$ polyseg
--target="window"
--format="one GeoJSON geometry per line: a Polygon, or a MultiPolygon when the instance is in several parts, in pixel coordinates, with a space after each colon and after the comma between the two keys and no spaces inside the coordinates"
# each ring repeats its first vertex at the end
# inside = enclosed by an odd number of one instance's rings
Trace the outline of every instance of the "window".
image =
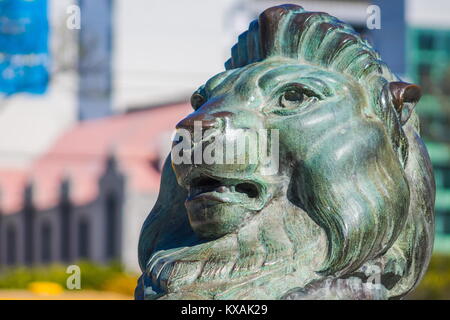
{"type": "Polygon", "coordinates": [[[89,259],[90,255],[89,253],[90,251],[89,244],[90,246],[90,227],[88,219],[84,217],[80,219],[78,226],[78,257],[81,259],[89,259]]]}
{"type": "Polygon", "coordinates": [[[450,54],[450,34],[448,34],[446,35],[445,44],[445,49],[449,56],[450,54]]]}
{"type": "Polygon", "coordinates": [[[450,210],[435,209],[436,232],[437,234],[446,235],[450,235],[450,210]]]}
{"type": "Polygon", "coordinates": [[[419,47],[419,49],[424,50],[431,50],[435,49],[435,39],[432,33],[420,33],[418,37],[419,47]]]}
{"type": "Polygon", "coordinates": [[[25,248],[24,252],[25,264],[28,265],[32,265],[34,261],[34,238],[35,238],[34,231],[34,216],[35,214],[33,206],[26,206],[24,213],[24,238],[25,236],[24,242],[25,248]]]}
{"type": "Polygon", "coordinates": [[[423,90],[427,93],[431,92],[433,84],[432,82],[431,71],[432,69],[430,64],[426,63],[422,63],[418,65],[418,73],[420,85],[422,86],[423,90]]]}
{"type": "Polygon", "coordinates": [[[12,266],[16,264],[17,262],[17,233],[16,228],[14,225],[10,225],[7,227],[6,236],[7,247],[6,250],[6,263],[8,266],[12,266]]]}
{"type": "Polygon", "coordinates": [[[442,214],[443,228],[442,226],[443,233],[447,235],[450,234],[450,211],[443,211],[442,214]]]}
{"type": "Polygon", "coordinates": [[[71,216],[72,208],[70,203],[66,200],[61,203],[60,208],[60,219],[61,227],[60,225],[61,235],[61,257],[62,261],[66,262],[70,262],[72,260],[71,249],[71,240],[72,236],[71,227],[71,216]]]}
{"type": "MultiPolygon", "coordinates": [[[[441,80],[440,84],[442,90],[442,93],[448,97],[450,97],[450,68],[448,65],[444,72],[442,78],[442,82],[441,80]]],[[[450,47],[448,50],[450,54],[450,47]]]]}
{"type": "Polygon", "coordinates": [[[442,171],[442,180],[443,184],[442,185],[444,189],[450,189],[450,168],[444,168],[442,171]]]}
{"type": "Polygon", "coordinates": [[[436,188],[438,189],[443,187],[443,173],[441,169],[437,167],[435,167],[434,170],[434,174],[435,178],[436,188]]]}
{"type": "Polygon", "coordinates": [[[105,210],[105,214],[106,222],[105,220],[106,232],[106,259],[111,260],[117,258],[118,254],[118,221],[118,203],[116,194],[111,193],[106,196],[105,210]]]}
{"type": "Polygon", "coordinates": [[[450,189],[450,167],[438,166],[434,166],[434,171],[436,183],[437,188],[450,189]]]}
{"type": "MultiPolygon", "coordinates": [[[[3,225],[3,218],[1,210],[0,213],[0,266],[4,264],[5,261],[4,260],[3,254],[4,250],[2,246],[4,242],[3,238],[4,232],[2,227],[3,225]]],[[[1,198],[1,192],[0,194],[0,200],[1,198]]]]}
{"type": "Polygon", "coordinates": [[[52,229],[50,223],[46,221],[42,224],[41,229],[41,262],[45,264],[51,263],[52,259],[52,229]]]}
{"type": "MultiPolygon", "coordinates": [[[[407,51],[408,59],[408,64],[410,67],[410,75],[414,82],[419,83],[423,88],[424,94],[432,94],[442,90],[444,94],[449,95],[450,89],[450,85],[448,85],[448,76],[445,76],[450,65],[450,31],[443,29],[426,29],[409,27],[409,32],[410,38],[408,42],[410,47],[407,51]]],[[[438,108],[441,103],[437,100],[431,103],[436,105],[431,108],[438,108]]]]}

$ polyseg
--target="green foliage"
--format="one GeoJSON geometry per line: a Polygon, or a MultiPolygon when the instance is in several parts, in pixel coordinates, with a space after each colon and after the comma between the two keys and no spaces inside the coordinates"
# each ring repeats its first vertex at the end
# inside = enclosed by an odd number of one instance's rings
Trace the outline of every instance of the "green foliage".
{"type": "MultiPolygon", "coordinates": [[[[74,263],[79,266],[81,271],[81,289],[98,290],[104,290],[113,291],[126,294],[130,294],[131,281],[135,286],[137,277],[133,275],[125,273],[122,266],[118,263],[113,263],[106,265],[100,265],[84,261],[74,263]],[[120,284],[116,288],[113,284],[120,284]]],[[[58,265],[35,267],[32,268],[22,267],[6,270],[0,274],[0,289],[26,289],[31,282],[52,282],[60,284],[64,288],[66,288],[66,282],[70,274],[66,273],[67,266],[58,265]]]]}
{"type": "Polygon", "coordinates": [[[408,299],[423,299],[428,300],[432,299],[437,300],[450,300],[450,255],[433,255],[429,267],[425,276],[417,288],[408,297],[408,299]]]}

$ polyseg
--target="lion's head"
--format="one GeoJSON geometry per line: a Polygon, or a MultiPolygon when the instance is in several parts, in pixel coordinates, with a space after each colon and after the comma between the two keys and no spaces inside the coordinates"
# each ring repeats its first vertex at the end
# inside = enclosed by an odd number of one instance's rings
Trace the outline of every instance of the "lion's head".
{"type": "Polygon", "coordinates": [[[427,266],[433,241],[434,182],[428,155],[418,133],[418,120],[413,108],[421,96],[418,86],[401,82],[380,59],[377,52],[348,25],[325,13],[307,12],[295,4],[269,8],[241,35],[224,72],[207,81],[192,97],[194,112],[179,123],[177,128],[194,135],[196,122],[200,125],[200,136],[187,144],[191,153],[179,155],[187,139],[175,139],[172,155],[165,163],[158,201],[143,226],[139,248],[139,258],[143,273],[137,291],[137,297],[240,299],[247,298],[316,297],[314,293],[327,288],[330,297],[355,298],[396,298],[405,295],[418,283],[427,266]],[[197,150],[201,156],[215,141],[227,142],[225,149],[210,154],[214,160],[226,155],[239,135],[240,130],[277,132],[268,136],[269,163],[262,161],[261,149],[252,149],[252,143],[237,145],[233,155],[246,154],[241,162],[214,161],[206,163],[196,158],[197,150]],[[367,270],[378,270],[382,293],[369,290],[363,285],[375,275],[367,270]],[[268,175],[267,166],[272,166],[277,158],[276,171],[268,175]],[[358,278],[358,291],[347,282],[358,278]],[[191,162],[179,161],[178,156],[191,162]],[[255,162],[248,161],[256,154],[255,162]]]}

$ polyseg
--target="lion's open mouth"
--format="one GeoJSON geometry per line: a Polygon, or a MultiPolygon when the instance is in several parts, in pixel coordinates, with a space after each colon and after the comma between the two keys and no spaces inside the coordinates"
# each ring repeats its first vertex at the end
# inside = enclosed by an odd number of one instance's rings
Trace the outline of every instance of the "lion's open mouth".
{"type": "Polygon", "coordinates": [[[261,187],[255,182],[230,179],[214,178],[207,176],[201,176],[192,180],[189,185],[189,192],[188,201],[202,200],[223,203],[235,203],[253,201],[257,202],[261,197],[261,187]]]}

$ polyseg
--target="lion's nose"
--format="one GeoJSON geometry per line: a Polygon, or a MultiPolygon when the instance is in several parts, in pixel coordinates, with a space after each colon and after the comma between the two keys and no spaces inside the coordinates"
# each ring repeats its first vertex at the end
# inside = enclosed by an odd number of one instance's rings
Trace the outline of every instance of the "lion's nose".
{"type": "Polygon", "coordinates": [[[176,126],[177,129],[185,129],[193,132],[194,126],[198,126],[203,131],[210,129],[215,129],[213,128],[219,129],[221,125],[226,119],[231,118],[234,114],[230,112],[218,112],[213,114],[205,113],[194,113],[185,118],[179,122],[176,126]]]}

